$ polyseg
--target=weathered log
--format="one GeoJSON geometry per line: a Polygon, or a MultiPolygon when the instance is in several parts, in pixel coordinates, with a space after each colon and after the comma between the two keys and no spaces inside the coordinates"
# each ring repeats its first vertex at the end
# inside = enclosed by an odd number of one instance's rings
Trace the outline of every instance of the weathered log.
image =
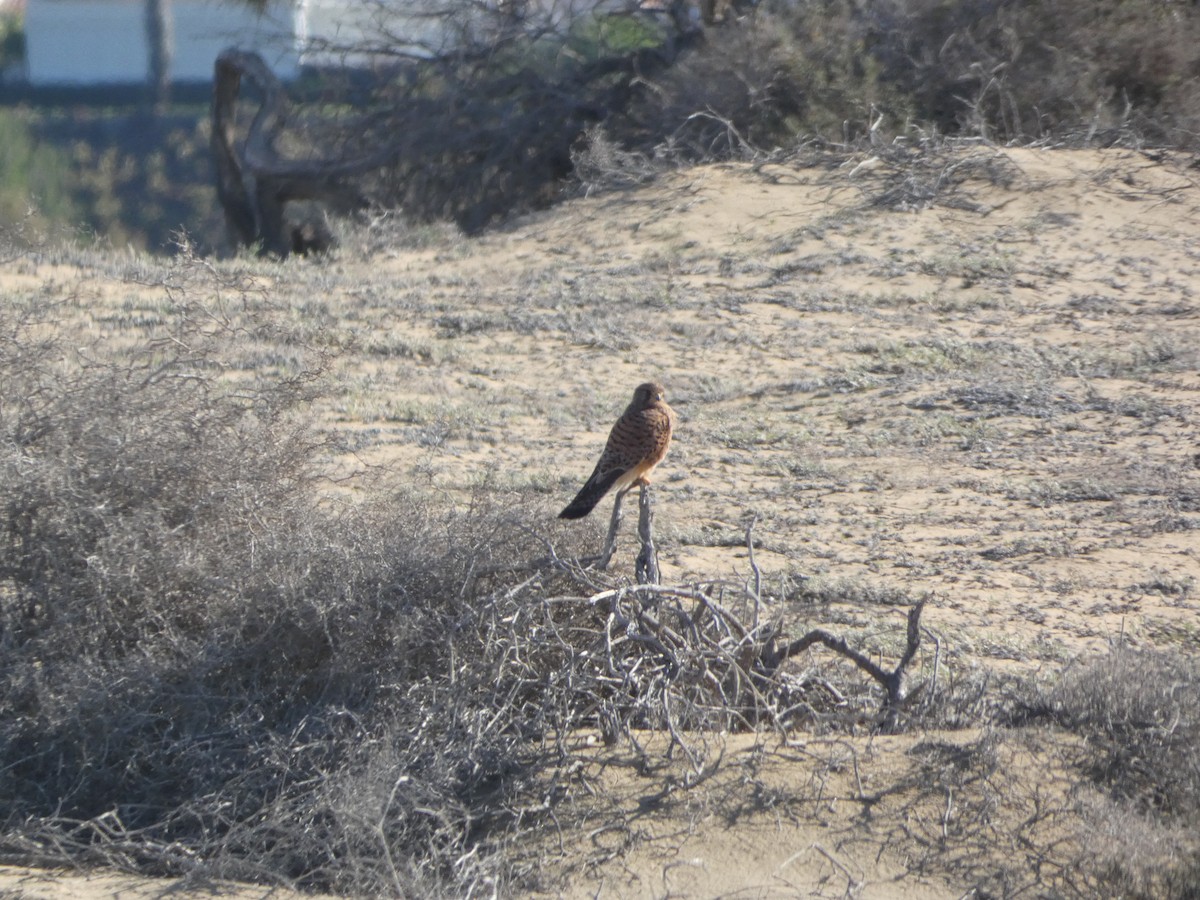
{"type": "Polygon", "coordinates": [[[367,203],[350,178],[388,163],[395,154],[391,149],[353,159],[322,159],[290,160],[281,157],[274,144],[288,121],[289,104],[281,83],[258,54],[230,48],[219,54],[215,62],[211,145],[215,163],[217,192],[232,238],[240,246],[259,246],[259,252],[286,256],[293,252],[326,249],[332,238],[321,223],[304,222],[293,226],[286,221],[285,208],[292,201],[315,200],[344,209],[362,208],[367,203]],[[253,82],[261,96],[260,106],[240,147],[236,139],[236,112],[243,78],[253,82]]]}
{"type": "MultiPolygon", "coordinates": [[[[217,191],[234,244],[281,256],[322,245],[321,231],[310,234],[287,223],[286,208],[295,201],[315,201],[342,212],[363,208],[372,171],[388,169],[378,201],[401,208],[415,220],[452,219],[466,234],[474,234],[511,212],[544,206],[561,195],[561,182],[573,169],[572,150],[584,130],[628,107],[654,74],[668,68],[684,49],[703,40],[703,31],[690,22],[685,0],[670,0],[661,44],[607,55],[561,72],[532,64],[511,72],[507,63],[495,67],[496,46],[490,39],[464,45],[403,70],[414,77],[412,90],[390,85],[387,110],[332,127],[339,142],[366,149],[291,159],[279,149],[281,134],[304,136],[278,79],[258,54],[230,48],[220,53],[215,62],[211,141],[216,167],[217,191]],[[256,86],[261,104],[240,144],[236,116],[243,78],[256,86]]],[[[523,38],[536,43],[536,29],[523,38]]]]}

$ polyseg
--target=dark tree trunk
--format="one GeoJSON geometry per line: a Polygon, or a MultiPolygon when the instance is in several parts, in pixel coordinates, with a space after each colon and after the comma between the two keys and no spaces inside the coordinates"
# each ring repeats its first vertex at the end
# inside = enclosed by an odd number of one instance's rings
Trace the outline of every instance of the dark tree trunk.
{"type": "Polygon", "coordinates": [[[170,0],[146,0],[145,21],[147,43],[149,52],[148,85],[151,105],[156,113],[164,112],[169,105],[171,88],[171,68],[173,53],[174,31],[170,0]]]}
{"type": "Polygon", "coordinates": [[[215,62],[211,144],[216,172],[217,191],[233,241],[240,246],[257,246],[260,253],[281,256],[327,249],[333,241],[323,222],[289,223],[285,215],[287,203],[309,199],[344,211],[363,207],[367,202],[353,185],[353,177],[391,161],[395,152],[388,148],[375,155],[350,159],[327,159],[289,160],[278,154],[274,143],[288,119],[288,102],[282,84],[258,54],[229,48],[221,53],[215,62]],[[259,109],[243,141],[236,140],[236,113],[243,77],[255,84],[261,97],[259,109]]]}

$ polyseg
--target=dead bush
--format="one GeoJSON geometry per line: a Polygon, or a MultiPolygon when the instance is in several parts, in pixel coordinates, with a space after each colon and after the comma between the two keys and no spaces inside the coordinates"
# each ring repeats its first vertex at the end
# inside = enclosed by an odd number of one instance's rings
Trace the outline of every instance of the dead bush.
{"type": "Polygon", "coordinates": [[[1046,711],[1062,724],[1085,737],[1089,755],[1080,763],[1095,782],[1111,791],[1113,796],[1142,812],[1169,819],[1193,820],[1200,812],[1200,669],[1191,659],[1172,653],[1142,652],[1124,649],[1068,671],[1046,699],[1046,711]]]}
{"type": "MultiPolygon", "coordinates": [[[[538,536],[527,523],[551,518],[524,499],[486,485],[465,505],[380,481],[361,499],[325,481],[326,442],[303,411],[321,390],[324,355],[283,325],[264,296],[185,256],[164,286],[163,320],[146,341],[78,348],[55,327],[53,311],[10,304],[0,316],[0,476],[5,498],[0,507],[0,769],[0,857],[24,863],[98,864],[136,871],[240,878],[372,895],[469,896],[533,886],[538,870],[519,850],[522,835],[553,825],[554,805],[568,788],[569,742],[585,727],[619,740],[643,728],[668,728],[700,772],[707,763],[696,747],[707,731],[769,723],[785,729],[825,706],[846,717],[872,719],[882,702],[897,711],[906,697],[900,678],[861,653],[846,656],[880,686],[848,700],[816,664],[783,679],[783,663],[818,645],[838,650],[838,638],[818,630],[792,641],[755,612],[754,593],[720,585],[654,591],[578,568],[582,540],[569,531],[538,536]],[[287,346],[286,365],[243,368],[247,344],[277,360],[287,346]]],[[[910,659],[918,633],[910,617],[910,659]]]]}
{"type": "Polygon", "coordinates": [[[1052,687],[1034,690],[1026,699],[1015,703],[1009,715],[1015,725],[1051,721],[1081,740],[1062,743],[1064,759],[1088,787],[1078,792],[1076,805],[1087,830],[1079,836],[1079,849],[1064,874],[1082,895],[1125,896],[1141,898],[1195,898],[1200,860],[1194,825],[1200,802],[1200,671],[1193,660],[1173,652],[1121,648],[1070,667],[1052,687]]]}
{"type": "Polygon", "coordinates": [[[129,349],[68,344],[54,326],[54,311],[7,305],[0,319],[0,471],[4,500],[0,510],[0,766],[5,774],[0,801],[0,856],[25,862],[107,865],[150,872],[194,872],[392,895],[464,894],[507,877],[494,850],[515,818],[505,810],[534,777],[539,723],[509,699],[481,637],[498,607],[480,570],[542,549],[522,526],[522,502],[492,491],[464,510],[394,486],[361,503],[329,490],[323,478],[324,439],[302,412],[320,384],[321,353],[272,377],[242,370],[232,363],[239,342],[272,340],[293,355],[304,338],[284,331],[246,294],[218,309],[195,302],[196,284],[178,284],[161,335],[129,349]]]}
{"type": "Polygon", "coordinates": [[[294,515],[294,506],[315,475],[307,466],[321,442],[293,413],[307,399],[318,370],[300,371],[272,385],[226,381],[219,348],[222,326],[196,310],[182,310],[172,333],[120,360],[105,359],[102,347],[70,352],[45,334],[48,324],[31,317],[4,323],[0,360],[8,400],[0,414],[0,439],[4,448],[3,577],[9,588],[0,616],[4,642],[20,648],[51,633],[67,655],[98,646],[122,652],[138,643],[145,629],[190,627],[189,601],[242,594],[236,575],[254,551],[254,534],[294,515]]]}
{"type": "Polygon", "coordinates": [[[1114,802],[1106,797],[1085,797],[1080,803],[1085,832],[1081,841],[1083,850],[1070,876],[1081,894],[1088,896],[1118,896],[1147,900],[1192,900],[1200,894],[1200,850],[1192,821],[1166,822],[1114,802]]]}

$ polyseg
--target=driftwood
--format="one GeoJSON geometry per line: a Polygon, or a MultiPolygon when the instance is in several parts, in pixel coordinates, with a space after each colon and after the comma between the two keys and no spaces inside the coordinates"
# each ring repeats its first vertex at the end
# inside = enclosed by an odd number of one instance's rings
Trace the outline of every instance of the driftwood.
{"type": "Polygon", "coordinates": [[[354,159],[284,159],[274,146],[289,118],[289,104],[281,83],[258,54],[229,48],[218,55],[215,65],[211,146],[215,163],[218,195],[232,239],[240,246],[258,246],[261,252],[284,256],[328,248],[332,238],[323,222],[289,223],[284,213],[288,202],[314,200],[342,209],[361,209],[368,201],[354,188],[352,177],[389,163],[395,152],[387,150],[354,159]],[[236,112],[243,79],[253,82],[261,96],[261,104],[241,145],[236,140],[236,112]]]}

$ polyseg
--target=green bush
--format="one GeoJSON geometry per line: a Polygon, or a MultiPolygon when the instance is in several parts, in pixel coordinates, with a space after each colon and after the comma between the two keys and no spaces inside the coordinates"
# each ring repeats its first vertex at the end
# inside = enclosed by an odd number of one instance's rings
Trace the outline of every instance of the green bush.
{"type": "Polygon", "coordinates": [[[0,228],[11,228],[26,223],[30,215],[36,228],[45,228],[50,222],[71,223],[81,218],[80,211],[69,196],[69,164],[65,153],[53,144],[39,140],[30,126],[26,116],[12,110],[0,108],[0,228]]]}

